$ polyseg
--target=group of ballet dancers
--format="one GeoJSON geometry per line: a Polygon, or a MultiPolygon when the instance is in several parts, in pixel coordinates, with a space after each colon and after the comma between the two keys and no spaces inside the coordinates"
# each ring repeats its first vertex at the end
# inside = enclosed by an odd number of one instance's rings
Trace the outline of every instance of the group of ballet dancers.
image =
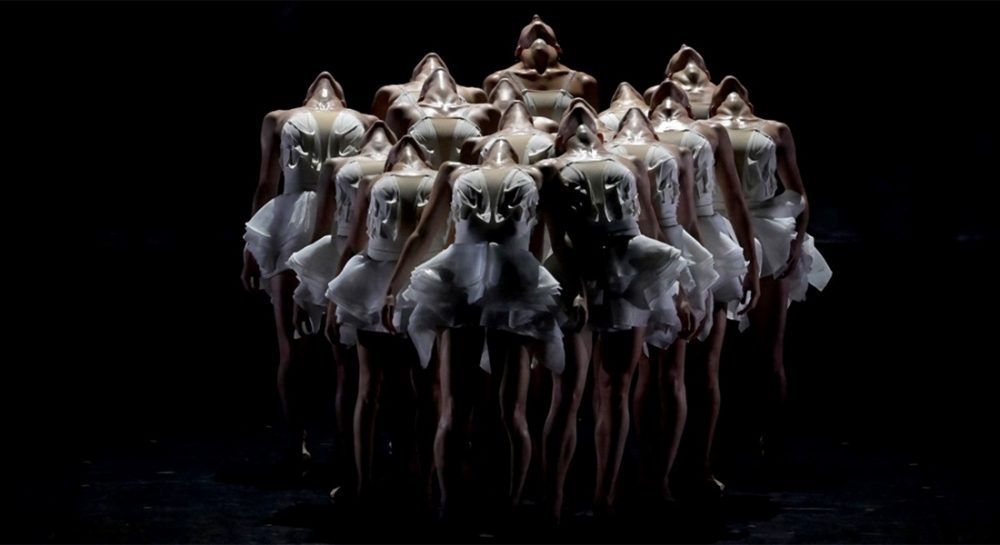
{"type": "Polygon", "coordinates": [[[560,48],[553,30],[536,15],[517,38],[516,64],[487,76],[482,89],[456,85],[440,57],[431,52],[418,63],[409,82],[379,88],[369,115],[346,108],[340,84],[326,71],[314,80],[301,107],[271,112],[263,119],[261,176],[246,229],[243,280],[247,290],[265,289],[273,305],[279,352],[278,391],[289,432],[286,448],[295,464],[308,459],[301,405],[301,338],[322,334],[329,340],[336,369],[337,454],[341,483],[333,499],[358,505],[377,504],[376,430],[380,403],[391,397],[393,455],[411,461],[417,496],[429,503],[435,495],[445,514],[460,513],[470,492],[461,474],[471,426],[485,426],[482,399],[496,400],[510,449],[509,505],[522,504],[533,449],[539,449],[545,514],[558,524],[576,443],[578,414],[588,380],[592,380],[596,470],[593,512],[612,513],[630,424],[636,428],[644,493],[656,501],[672,502],[671,471],[683,436],[700,462],[693,480],[701,492],[719,496],[724,488],[712,472],[712,444],[720,407],[719,361],[729,320],[752,337],[771,371],[769,399],[776,410],[785,397],[783,338],[788,304],[804,299],[809,283],[822,290],[832,274],[807,233],[808,208],[791,133],[785,124],[756,117],[745,86],[731,75],[714,85],[701,55],[685,45],[669,60],[664,81],[641,94],[626,82],[619,85],[608,108],[599,112],[596,79],[559,63],[560,48]],[[688,413],[684,362],[706,378],[697,428],[684,433],[688,413]],[[548,401],[543,432],[532,441],[527,406],[548,401]],[[549,401],[532,385],[543,378],[552,385],[549,401]]]}

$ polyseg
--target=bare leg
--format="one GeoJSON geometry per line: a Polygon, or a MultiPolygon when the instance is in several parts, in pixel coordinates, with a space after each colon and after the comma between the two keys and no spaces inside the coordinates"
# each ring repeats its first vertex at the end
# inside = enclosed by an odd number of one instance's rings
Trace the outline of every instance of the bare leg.
{"type": "Polygon", "coordinates": [[[770,373],[769,387],[765,408],[766,419],[764,425],[768,440],[781,440],[774,434],[779,432],[779,421],[787,390],[784,362],[784,336],[787,319],[788,284],[786,280],[779,280],[772,277],[760,279],[761,297],[751,315],[752,328],[759,352],[765,360],[770,373]]]}
{"type": "Polygon", "coordinates": [[[434,448],[435,432],[439,420],[440,388],[440,366],[438,362],[437,350],[430,359],[427,369],[415,370],[415,380],[417,391],[417,438],[420,469],[419,474],[422,490],[422,500],[426,507],[430,507],[433,496],[434,478],[434,448]]]}
{"type": "Polygon", "coordinates": [[[390,340],[386,334],[358,331],[358,349],[359,371],[358,394],[354,414],[354,438],[357,486],[356,490],[358,498],[365,498],[369,493],[372,480],[372,466],[374,447],[375,425],[378,410],[383,379],[383,362],[377,346],[390,340]]]}
{"type": "Polygon", "coordinates": [[[527,418],[527,398],[530,375],[530,361],[524,340],[518,336],[499,331],[491,331],[488,336],[491,340],[491,344],[500,343],[504,357],[504,365],[500,388],[500,406],[501,416],[510,442],[511,458],[509,499],[512,505],[519,505],[528,473],[532,447],[527,418]]]}
{"type": "Polygon", "coordinates": [[[408,501],[414,498],[413,492],[419,488],[417,484],[420,474],[417,447],[417,386],[414,380],[414,373],[419,367],[419,360],[415,349],[410,341],[400,336],[389,336],[380,345],[383,356],[384,382],[381,399],[389,402],[381,405],[383,407],[379,422],[386,422],[386,427],[390,433],[390,469],[388,473],[393,491],[390,496],[401,501],[408,501]],[[385,408],[389,408],[389,413],[385,414],[385,408]]]}
{"type": "Polygon", "coordinates": [[[713,326],[706,343],[704,367],[706,381],[705,390],[706,395],[704,420],[701,430],[702,434],[698,438],[698,455],[702,465],[702,479],[705,484],[709,484],[721,494],[721,484],[714,477],[712,470],[712,449],[715,431],[721,405],[721,393],[719,383],[719,372],[721,356],[727,324],[726,311],[724,305],[716,305],[713,326]]]}
{"type": "Polygon", "coordinates": [[[283,450],[292,460],[301,459],[302,455],[304,427],[298,409],[294,380],[297,366],[295,362],[298,350],[293,341],[294,324],[293,319],[293,302],[292,295],[297,284],[297,279],[293,271],[286,271],[273,276],[270,281],[279,353],[279,363],[277,373],[277,386],[283,414],[289,434],[288,441],[283,450]]]}
{"type": "Polygon", "coordinates": [[[658,372],[658,378],[661,432],[659,436],[663,438],[665,448],[662,470],[659,481],[661,497],[666,499],[672,497],[669,481],[670,474],[678,451],[687,416],[687,403],[684,379],[684,370],[687,341],[677,339],[665,354],[658,350],[654,352],[663,356],[662,365],[658,372]]]}
{"type": "Polygon", "coordinates": [[[470,417],[483,338],[483,330],[476,328],[464,328],[458,334],[453,330],[446,330],[441,336],[439,345],[440,383],[441,398],[440,413],[434,446],[435,461],[441,492],[441,500],[447,514],[459,506],[455,495],[458,487],[466,424],[470,417]]]}
{"type": "Polygon", "coordinates": [[[592,332],[585,328],[583,332],[567,336],[565,342],[567,350],[565,371],[560,375],[553,374],[552,398],[544,429],[542,447],[543,471],[548,499],[549,515],[557,525],[561,518],[566,479],[575,450],[577,441],[577,416],[585,388],[590,361],[592,342],[592,332]]]}
{"type": "Polygon", "coordinates": [[[356,351],[338,343],[334,343],[332,347],[336,369],[335,413],[337,437],[335,463],[342,484],[350,483],[356,471],[354,456],[355,447],[353,425],[358,383],[359,383],[357,358],[356,351]]]}
{"type": "Polygon", "coordinates": [[[658,442],[659,432],[658,415],[654,414],[653,405],[657,397],[653,384],[658,384],[658,379],[665,354],[660,350],[650,346],[650,357],[641,354],[637,368],[636,387],[633,395],[632,406],[637,441],[640,448],[640,473],[639,484],[645,493],[647,486],[655,482],[662,466],[659,453],[658,442]]]}
{"type": "Polygon", "coordinates": [[[642,352],[645,328],[634,328],[627,331],[601,333],[595,351],[595,365],[597,369],[597,379],[595,383],[595,394],[600,396],[600,410],[595,428],[595,441],[597,448],[597,470],[594,503],[595,509],[610,511],[615,498],[618,475],[624,452],[629,426],[629,393],[632,378],[642,352]]]}

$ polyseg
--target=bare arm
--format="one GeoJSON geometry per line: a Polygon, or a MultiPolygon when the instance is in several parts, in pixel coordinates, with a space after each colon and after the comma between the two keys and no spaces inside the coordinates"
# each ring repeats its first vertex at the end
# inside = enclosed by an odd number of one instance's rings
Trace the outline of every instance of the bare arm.
{"type": "Polygon", "coordinates": [[[621,159],[629,167],[636,180],[636,186],[639,204],[639,215],[638,220],[640,232],[646,236],[664,242],[665,237],[660,228],[658,218],[652,203],[652,196],[656,182],[651,177],[645,165],[641,160],[635,158],[621,159]]]}
{"type": "Polygon", "coordinates": [[[804,240],[809,220],[809,205],[804,186],[797,163],[795,146],[790,129],[784,123],[778,123],[776,127],[778,148],[777,153],[777,166],[779,178],[786,188],[799,193],[802,197],[804,206],[802,211],[796,218],[796,241],[800,243],[804,240]]]}
{"type": "Polygon", "coordinates": [[[369,176],[362,179],[355,201],[351,216],[350,227],[350,232],[347,238],[344,249],[338,264],[338,272],[342,271],[347,262],[366,247],[368,243],[367,223],[368,211],[371,199],[371,190],[379,176],[369,176]]]}
{"type": "Polygon", "coordinates": [[[461,164],[456,162],[445,162],[437,173],[426,208],[418,224],[405,243],[388,286],[386,295],[395,296],[408,281],[411,273],[430,249],[434,237],[439,237],[446,224],[452,196],[452,180],[460,171],[461,164]]]}
{"type": "MultiPolygon", "coordinates": [[[[545,229],[544,218],[541,211],[540,202],[536,209],[537,220],[536,225],[532,231],[529,243],[529,250],[540,262],[546,257],[543,255],[544,247],[544,237],[545,229]]],[[[534,180],[541,195],[542,179],[541,173],[538,169],[532,168],[527,170],[534,180]]]]}
{"type": "Polygon", "coordinates": [[[565,226],[566,222],[565,209],[561,204],[564,200],[562,194],[563,186],[557,166],[553,160],[546,160],[539,163],[537,167],[541,175],[540,199],[538,209],[542,215],[543,222],[549,234],[553,252],[562,265],[565,272],[572,272],[577,270],[572,262],[572,251],[566,243],[566,235],[565,226]]]}
{"type": "Polygon", "coordinates": [[[565,189],[556,162],[549,158],[537,164],[542,180],[541,197],[538,204],[552,247],[552,252],[562,272],[559,282],[565,282],[564,289],[576,284],[578,293],[573,303],[573,311],[574,329],[579,333],[587,323],[587,285],[580,273],[581,269],[578,263],[576,250],[570,247],[566,242],[566,225],[568,220],[566,207],[561,205],[565,200],[561,193],[565,189]]]}
{"type": "Polygon", "coordinates": [[[313,242],[332,232],[334,218],[337,207],[335,182],[337,173],[347,162],[335,159],[329,159],[323,163],[320,171],[317,192],[317,198],[318,206],[316,219],[310,241],[313,242]]]}
{"type": "Polygon", "coordinates": [[[545,117],[539,116],[533,116],[533,125],[535,129],[552,134],[556,134],[560,125],[556,122],[545,117]]]}
{"type": "Polygon", "coordinates": [[[593,77],[589,75],[584,75],[580,79],[582,90],[581,97],[589,103],[596,111],[600,111],[599,98],[599,93],[597,80],[593,77]]]}
{"type": "Polygon", "coordinates": [[[263,121],[260,135],[261,161],[258,183],[252,206],[251,215],[255,214],[260,208],[277,194],[280,177],[280,120],[281,112],[276,111],[266,115],[263,121]]]}
{"type": "MultiPolygon", "coordinates": [[[[275,111],[266,115],[263,121],[260,137],[261,151],[262,156],[258,184],[256,188],[252,205],[251,216],[276,195],[280,179],[280,117],[283,112],[275,111]]],[[[246,245],[243,252],[243,267],[241,273],[241,280],[247,292],[255,292],[261,285],[259,265],[246,245]]]]}
{"type": "Polygon", "coordinates": [[[737,239],[743,249],[744,257],[749,263],[749,274],[756,277],[760,270],[755,251],[754,236],[749,211],[745,202],[735,164],[731,142],[725,129],[718,125],[713,125],[706,128],[698,124],[699,132],[707,136],[711,133],[710,139],[715,145],[715,165],[717,184],[722,191],[727,212],[736,233],[737,239]]]}
{"type": "Polygon", "coordinates": [[[685,231],[697,240],[701,239],[700,231],[696,219],[697,215],[694,204],[695,200],[694,171],[693,156],[688,148],[676,147],[675,155],[678,161],[678,171],[680,186],[678,208],[678,221],[685,231]]]}
{"type": "Polygon", "coordinates": [[[381,119],[386,119],[387,113],[395,94],[394,91],[396,86],[392,85],[387,85],[378,89],[375,94],[371,108],[371,111],[373,115],[381,119]]]}

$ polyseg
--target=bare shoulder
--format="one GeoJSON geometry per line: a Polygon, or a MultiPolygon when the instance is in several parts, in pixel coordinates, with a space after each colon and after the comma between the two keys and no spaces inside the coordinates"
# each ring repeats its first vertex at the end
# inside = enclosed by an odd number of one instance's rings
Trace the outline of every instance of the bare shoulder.
{"type": "Polygon", "coordinates": [[[352,110],[358,118],[359,118],[366,129],[370,127],[376,122],[380,119],[374,115],[356,111],[352,110]]]}
{"type": "Polygon", "coordinates": [[[354,157],[332,157],[326,159],[321,167],[335,171],[340,170],[349,163],[357,159],[354,157]]]}
{"type": "Polygon", "coordinates": [[[470,166],[457,161],[447,161],[442,163],[438,170],[439,173],[444,173],[448,175],[454,174],[466,166],[470,166]]]}
{"type": "Polygon", "coordinates": [[[761,131],[771,137],[779,143],[788,141],[792,135],[791,131],[787,124],[778,121],[770,120],[765,120],[761,126],[761,131]]]}
{"type": "Polygon", "coordinates": [[[557,173],[561,167],[561,164],[559,160],[554,158],[548,158],[550,159],[545,159],[534,164],[533,166],[545,179],[557,173]]]}
{"type": "Polygon", "coordinates": [[[660,85],[654,85],[649,87],[645,90],[643,94],[643,98],[647,104],[650,104],[655,93],[659,86],[660,85]]]}
{"type": "Polygon", "coordinates": [[[393,98],[402,92],[402,86],[398,84],[388,84],[380,87],[376,92],[376,97],[382,97],[393,98]]]}
{"type": "Polygon", "coordinates": [[[613,157],[614,160],[632,174],[638,176],[645,170],[645,163],[640,159],[631,155],[621,155],[615,154],[613,157]]]}
{"type": "Polygon", "coordinates": [[[482,103],[475,103],[471,104],[471,107],[474,111],[483,115],[491,116],[495,116],[499,117],[501,114],[500,109],[488,102],[482,103]]]}
{"type": "Polygon", "coordinates": [[[466,140],[462,145],[460,149],[460,156],[463,162],[470,163],[476,162],[475,157],[484,144],[488,137],[473,137],[466,140]]]}
{"type": "Polygon", "coordinates": [[[435,185],[440,185],[450,187],[458,178],[476,167],[473,165],[469,165],[456,161],[447,161],[438,168],[435,178],[435,185]]]}
{"type": "Polygon", "coordinates": [[[515,68],[514,65],[510,67],[495,71],[486,77],[483,84],[483,88],[488,92],[506,75],[506,73],[515,68]]]}
{"type": "Polygon", "coordinates": [[[391,172],[385,172],[381,173],[378,173],[362,176],[358,183],[358,194],[366,197],[370,196],[370,192],[374,187],[382,178],[391,174],[391,172]]]}
{"type": "Polygon", "coordinates": [[[392,120],[407,121],[412,121],[420,116],[420,108],[414,104],[397,102],[388,108],[386,116],[386,121],[391,123],[392,120]]]}
{"type": "Polygon", "coordinates": [[[684,148],[676,144],[672,143],[660,142],[659,147],[663,148],[673,155],[680,156],[684,149],[684,148]]]}
{"type": "Polygon", "coordinates": [[[517,168],[521,171],[530,176],[534,180],[536,187],[540,187],[542,183],[543,179],[543,175],[541,171],[536,166],[530,165],[519,165],[517,168]]]}
{"type": "Polygon", "coordinates": [[[262,122],[262,132],[271,132],[277,134],[280,130],[281,126],[284,122],[291,114],[292,110],[274,110],[265,115],[262,122]]]}
{"type": "Polygon", "coordinates": [[[726,131],[725,127],[721,123],[710,120],[697,120],[692,125],[693,128],[698,129],[703,132],[716,134],[720,134],[726,131]]]}
{"type": "Polygon", "coordinates": [[[576,79],[585,87],[590,86],[597,87],[597,81],[595,77],[587,73],[581,71],[577,71],[576,79]]]}
{"type": "Polygon", "coordinates": [[[696,131],[710,141],[713,147],[717,147],[720,142],[729,142],[727,129],[720,123],[708,120],[697,120],[692,126],[696,131]]]}
{"type": "Polygon", "coordinates": [[[671,143],[667,143],[661,142],[659,145],[678,161],[683,161],[688,159],[692,156],[691,152],[688,148],[671,143]]]}
{"type": "Polygon", "coordinates": [[[394,112],[409,112],[415,110],[419,110],[419,106],[417,106],[415,102],[405,101],[401,101],[397,100],[390,105],[387,110],[387,114],[394,112]]]}
{"type": "Polygon", "coordinates": [[[491,133],[495,131],[502,115],[499,109],[490,103],[485,103],[471,104],[473,116],[476,122],[480,127],[484,133],[491,133]]]}
{"type": "Polygon", "coordinates": [[[482,88],[474,87],[458,86],[458,92],[463,98],[469,102],[478,104],[487,102],[488,98],[486,93],[482,88]]]}

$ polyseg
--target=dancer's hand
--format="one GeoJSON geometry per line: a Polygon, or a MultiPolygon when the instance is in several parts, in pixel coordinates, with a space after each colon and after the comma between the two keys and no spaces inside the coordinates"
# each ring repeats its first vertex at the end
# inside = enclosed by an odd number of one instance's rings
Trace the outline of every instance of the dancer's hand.
{"type": "Polygon", "coordinates": [[[686,340],[690,340],[696,331],[696,326],[694,313],[685,296],[679,293],[676,300],[676,305],[677,313],[681,323],[681,329],[679,333],[679,338],[686,340]]]}
{"type": "Polygon", "coordinates": [[[789,256],[782,273],[777,277],[780,279],[786,278],[792,275],[799,265],[802,252],[803,240],[796,238],[791,242],[789,256]]]}
{"type": "Polygon", "coordinates": [[[309,316],[309,312],[298,304],[293,305],[293,324],[295,329],[299,334],[300,336],[305,337],[312,334],[310,317],[309,316]]]}
{"type": "Polygon", "coordinates": [[[385,296],[385,301],[381,313],[381,321],[384,328],[391,334],[397,334],[393,323],[393,319],[396,303],[395,296],[390,294],[385,296]]]}
{"type": "Polygon", "coordinates": [[[246,291],[253,293],[260,288],[260,271],[259,266],[252,254],[248,251],[244,251],[244,261],[243,268],[241,272],[241,280],[246,291]]]}
{"type": "Polygon", "coordinates": [[[338,322],[336,314],[336,306],[333,302],[329,302],[327,306],[325,323],[324,326],[324,335],[329,342],[333,345],[340,343],[340,325],[338,322]]]}
{"type": "Polygon", "coordinates": [[[746,301],[746,305],[738,313],[740,316],[746,314],[755,308],[760,296],[760,290],[759,275],[754,273],[754,271],[748,271],[742,283],[744,294],[740,301],[746,301]]]}
{"type": "Polygon", "coordinates": [[[588,320],[588,307],[586,298],[582,295],[577,295],[574,299],[571,311],[572,328],[574,332],[578,333],[581,332],[586,325],[588,320]]]}
{"type": "Polygon", "coordinates": [[[699,337],[712,317],[713,314],[714,298],[710,290],[705,295],[705,301],[703,302],[703,306],[706,310],[705,314],[698,323],[696,328],[691,337],[695,338],[699,337]]]}

